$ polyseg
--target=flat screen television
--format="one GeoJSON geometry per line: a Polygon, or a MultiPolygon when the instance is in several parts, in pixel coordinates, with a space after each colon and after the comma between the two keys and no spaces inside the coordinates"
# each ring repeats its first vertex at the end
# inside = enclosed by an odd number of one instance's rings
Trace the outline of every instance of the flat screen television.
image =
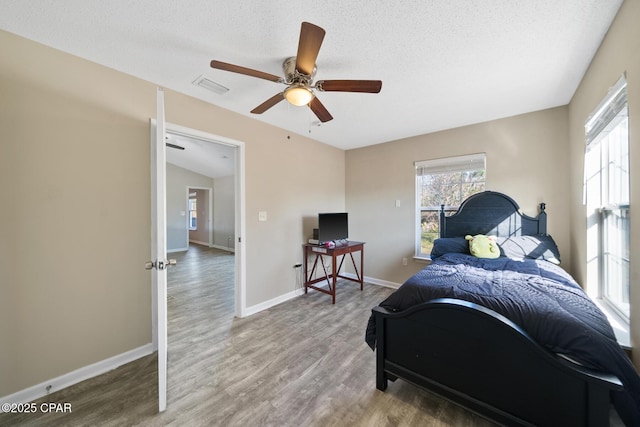
{"type": "Polygon", "coordinates": [[[318,240],[321,244],[325,242],[345,240],[348,238],[348,213],[318,213],[318,240]]]}

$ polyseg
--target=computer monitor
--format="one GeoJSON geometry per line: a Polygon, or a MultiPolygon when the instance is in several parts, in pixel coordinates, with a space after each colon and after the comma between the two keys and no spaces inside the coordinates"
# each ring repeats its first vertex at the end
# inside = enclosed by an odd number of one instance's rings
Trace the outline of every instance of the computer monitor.
{"type": "Polygon", "coordinates": [[[318,213],[318,239],[321,244],[325,242],[345,240],[348,238],[348,213],[318,213]]]}

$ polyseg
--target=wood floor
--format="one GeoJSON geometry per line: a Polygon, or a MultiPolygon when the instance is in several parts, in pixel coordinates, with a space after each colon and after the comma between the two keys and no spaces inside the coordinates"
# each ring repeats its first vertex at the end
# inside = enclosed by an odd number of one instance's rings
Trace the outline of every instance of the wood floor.
{"type": "Polygon", "coordinates": [[[324,426],[493,426],[490,422],[400,380],[390,384],[385,393],[375,389],[375,356],[363,341],[369,311],[390,293],[390,289],[366,284],[363,292],[357,283],[346,281],[338,285],[336,305],[331,305],[330,296],[314,291],[244,319],[233,318],[233,254],[192,245],[189,251],[177,255],[178,265],[170,272],[168,290],[169,332],[168,408],[163,414],[157,414],[157,376],[155,355],[148,356],[103,375],[83,382],[50,395],[38,402],[72,403],[71,414],[0,415],[0,426],[324,426]]]}

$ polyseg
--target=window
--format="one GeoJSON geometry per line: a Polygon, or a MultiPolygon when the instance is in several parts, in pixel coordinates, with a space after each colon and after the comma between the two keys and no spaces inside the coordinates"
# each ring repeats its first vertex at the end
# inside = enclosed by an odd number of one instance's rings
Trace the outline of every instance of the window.
{"type": "Polygon", "coordinates": [[[584,175],[584,192],[587,220],[587,289],[604,301],[625,319],[629,319],[629,288],[630,284],[629,269],[629,158],[628,113],[626,90],[626,80],[623,75],[612,88],[609,93],[585,124],[586,141],[584,175]]]}
{"type": "Polygon", "coordinates": [[[416,258],[429,258],[434,240],[439,237],[439,214],[441,205],[445,205],[445,211],[449,214],[454,213],[462,202],[471,195],[485,190],[486,169],[485,164],[485,153],[416,162],[416,205],[417,209],[416,258]]]}
{"type": "Polygon", "coordinates": [[[188,201],[189,219],[189,230],[197,230],[197,202],[196,193],[190,193],[188,201]]]}

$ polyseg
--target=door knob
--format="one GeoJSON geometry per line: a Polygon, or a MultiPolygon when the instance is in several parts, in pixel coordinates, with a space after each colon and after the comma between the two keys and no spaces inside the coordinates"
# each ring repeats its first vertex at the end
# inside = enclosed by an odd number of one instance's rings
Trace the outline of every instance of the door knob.
{"type": "Polygon", "coordinates": [[[178,262],[174,259],[168,259],[170,260],[160,261],[149,261],[145,262],[145,268],[146,270],[150,270],[154,268],[156,268],[159,270],[163,270],[169,267],[170,266],[175,266],[178,262]]]}

